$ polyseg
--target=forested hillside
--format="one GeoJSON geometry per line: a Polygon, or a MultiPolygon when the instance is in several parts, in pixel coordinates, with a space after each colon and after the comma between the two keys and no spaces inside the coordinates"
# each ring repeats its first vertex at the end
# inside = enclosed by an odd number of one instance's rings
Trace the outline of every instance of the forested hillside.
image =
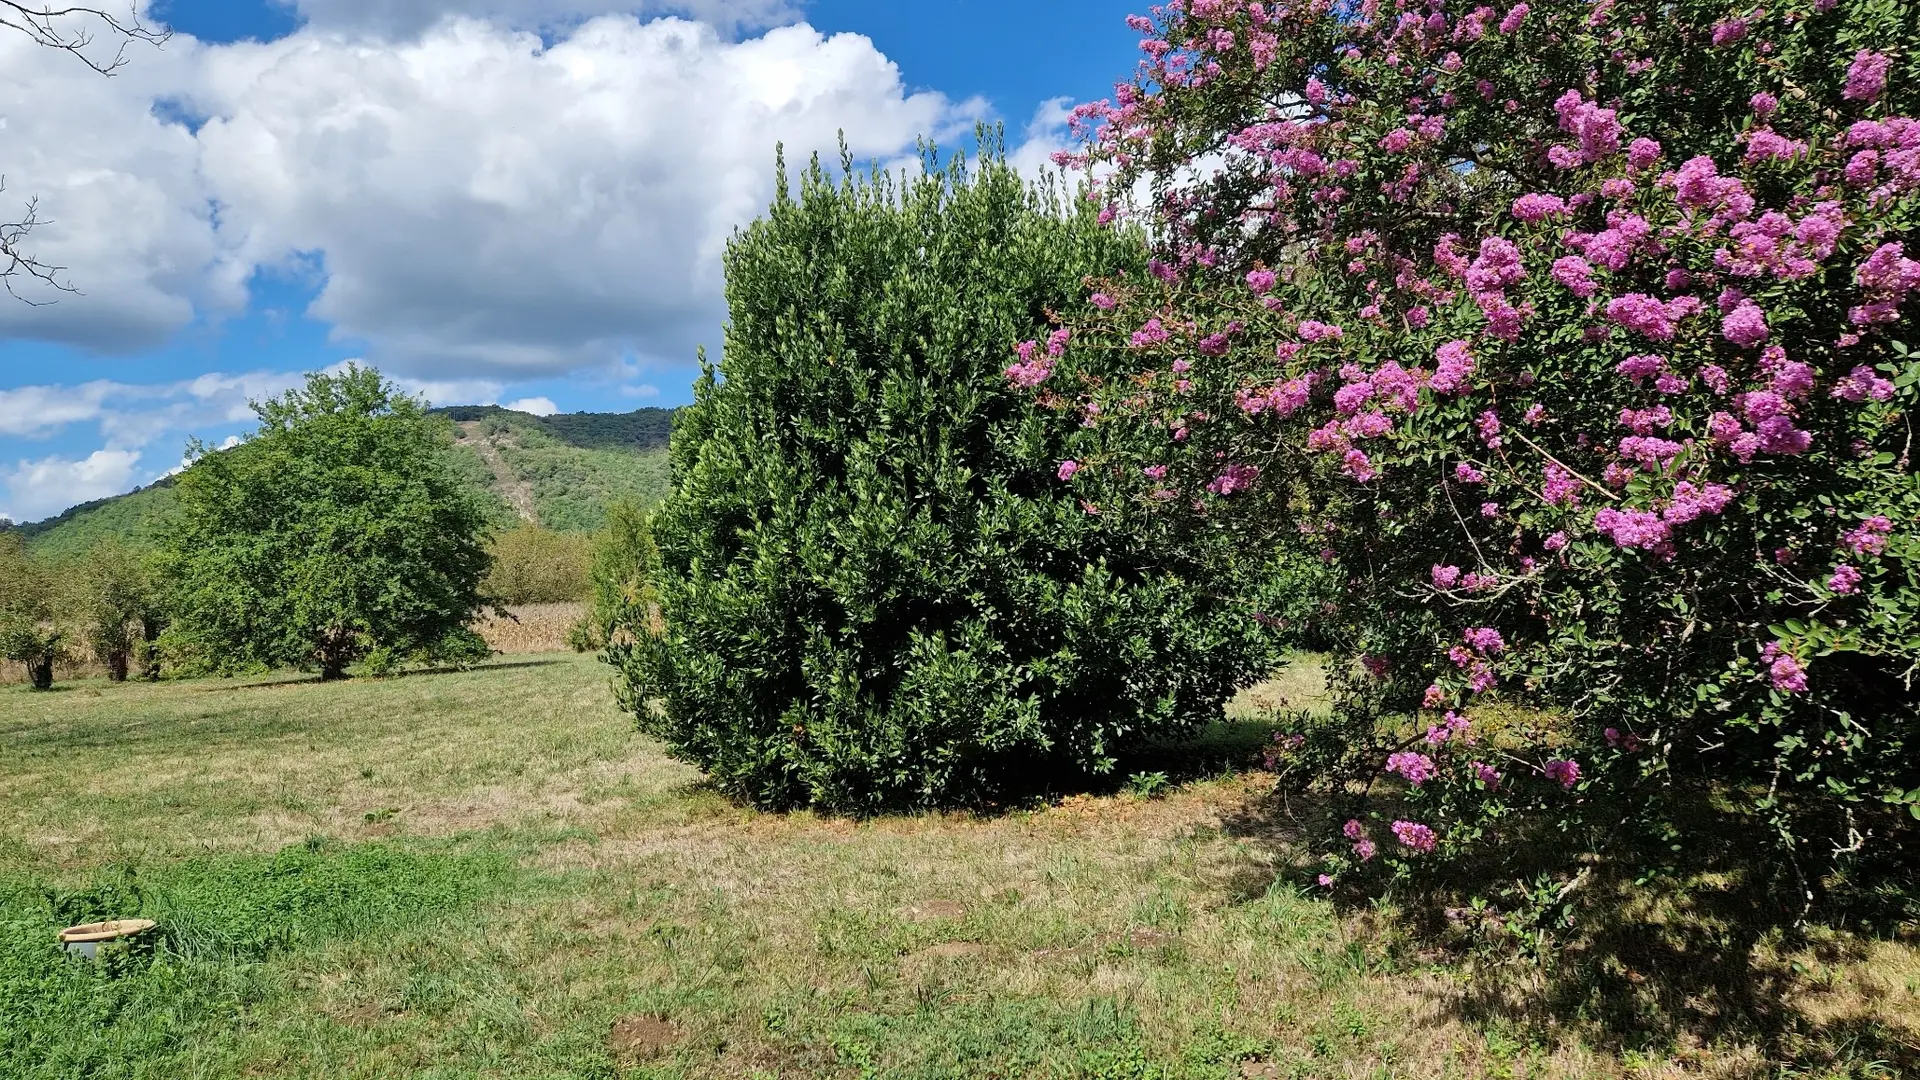
{"type": "MultiPolygon", "coordinates": [[[[497,522],[504,527],[527,521],[560,531],[589,531],[601,527],[610,502],[628,496],[650,505],[664,494],[668,481],[666,450],[674,409],[647,408],[625,413],[575,413],[540,417],[495,406],[459,406],[433,410],[453,423],[455,441],[449,452],[458,471],[491,495],[497,522]]],[[[77,555],[106,537],[141,543],[149,538],[156,524],[175,507],[170,477],[133,492],[76,506],[52,519],[0,528],[17,530],[35,552],[51,557],[77,555]]]]}

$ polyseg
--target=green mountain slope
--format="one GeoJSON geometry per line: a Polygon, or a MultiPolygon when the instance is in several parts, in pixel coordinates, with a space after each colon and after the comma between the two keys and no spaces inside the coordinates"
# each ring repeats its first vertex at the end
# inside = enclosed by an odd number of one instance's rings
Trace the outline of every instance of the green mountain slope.
{"type": "MultiPolygon", "coordinates": [[[[448,451],[451,465],[491,500],[496,523],[505,528],[525,521],[564,531],[590,531],[602,526],[608,505],[621,498],[632,498],[650,506],[665,494],[668,482],[666,450],[673,409],[650,408],[628,413],[581,413],[539,417],[494,406],[468,406],[433,410],[453,422],[455,441],[448,451]]],[[[0,526],[22,535],[33,550],[51,559],[77,555],[107,536],[143,544],[175,505],[171,477],[145,488],[73,507],[57,517],[26,525],[0,526]]]]}
{"type": "Polygon", "coordinates": [[[116,538],[138,545],[148,541],[156,524],[175,507],[175,498],[171,477],[165,477],[149,486],[127,494],[81,504],[45,521],[13,527],[32,549],[42,556],[58,559],[79,555],[104,538],[116,538]]]}
{"type": "MultiPolygon", "coordinates": [[[[483,478],[485,485],[518,519],[565,531],[590,531],[603,525],[608,505],[621,498],[635,498],[650,504],[664,495],[668,481],[665,431],[643,428],[622,432],[615,424],[568,424],[591,414],[539,418],[499,409],[470,420],[456,417],[455,453],[468,455],[473,463],[462,464],[462,471],[483,478]]],[[[615,414],[616,420],[633,414],[615,414]]]]}

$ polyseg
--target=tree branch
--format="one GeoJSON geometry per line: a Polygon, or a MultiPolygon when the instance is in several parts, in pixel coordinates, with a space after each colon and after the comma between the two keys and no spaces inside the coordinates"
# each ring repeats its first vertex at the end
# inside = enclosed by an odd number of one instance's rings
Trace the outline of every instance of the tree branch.
{"type": "Polygon", "coordinates": [[[10,0],[0,0],[0,27],[10,28],[26,35],[38,45],[73,55],[94,71],[109,76],[126,63],[125,52],[129,42],[140,41],[159,46],[171,38],[171,29],[155,29],[143,24],[137,9],[131,5],[125,18],[117,17],[100,8],[85,6],[50,7],[45,4],[36,5],[10,0]],[[111,59],[99,59],[86,52],[95,40],[94,26],[101,23],[119,43],[111,59]]]}
{"type": "MultiPolygon", "coordinates": [[[[37,45],[72,55],[95,72],[110,78],[126,61],[126,46],[135,40],[158,46],[170,39],[172,30],[151,28],[142,21],[138,9],[130,4],[126,17],[118,17],[102,9],[88,6],[53,7],[43,2],[37,5],[13,0],[0,0],[0,26],[24,34],[37,45]],[[89,51],[101,26],[119,43],[110,59],[89,51]]],[[[77,293],[75,286],[59,277],[66,268],[45,262],[23,248],[31,230],[47,222],[38,216],[38,198],[31,198],[17,220],[0,223],[0,283],[13,298],[34,307],[54,302],[29,299],[16,289],[16,279],[31,279],[59,292],[77,293]]],[[[0,178],[0,191],[4,191],[4,178],[0,178]]]]}

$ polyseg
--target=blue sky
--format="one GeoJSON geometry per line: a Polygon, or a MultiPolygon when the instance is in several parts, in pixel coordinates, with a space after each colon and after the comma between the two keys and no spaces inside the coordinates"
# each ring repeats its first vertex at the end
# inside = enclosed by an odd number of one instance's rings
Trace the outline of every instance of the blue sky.
{"type": "Polygon", "coordinates": [[[685,402],[695,344],[720,344],[719,246],[769,195],[773,141],[785,140],[792,156],[830,147],[843,129],[859,157],[900,162],[921,135],[962,143],[976,121],[1004,122],[1018,162],[1035,163],[1063,140],[1059,104],[1106,96],[1137,57],[1127,0],[660,0],[640,11],[610,0],[155,0],[149,14],[179,34],[161,50],[134,47],[112,81],[16,41],[0,40],[0,122],[8,133],[3,201],[37,195],[50,222],[32,244],[80,290],[40,309],[0,297],[0,513],[24,521],[150,481],[178,465],[188,436],[216,443],[248,429],[245,399],[279,391],[302,372],[365,357],[438,403],[529,402],[542,409],[609,411],[685,402]]]}

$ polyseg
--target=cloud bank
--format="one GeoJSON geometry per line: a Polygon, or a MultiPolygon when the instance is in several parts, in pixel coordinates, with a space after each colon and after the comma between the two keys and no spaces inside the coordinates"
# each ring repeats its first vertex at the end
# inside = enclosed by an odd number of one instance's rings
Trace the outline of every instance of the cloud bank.
{"type": "MultiPolygon", "coordinates": [[[[987,112],[983,103],[906,90],[897,67],[861,35],[824,35],[801,23],[735,41],[708,23],[618,15],[592,18],[546,37],[460,12],[560,19],[585,13],[566,3],[514,0],[424,8],[391,0],[300,0],[312,24],[280,41],[211,46],[178,36],[161,51],[143,50],[111,81],[24,42],[0,37],[0,114],[5,120],[7,200],[35,192],[49,224],[33,236],[38,255],[65,266],[81,293],[44,308],[0,305],[0,337],[37,338],[119,354],[156,346],[187,323],[245,310],[251,276],[264,269],[309,274],[322,283],[310,311],[386,369],[423,378],[517,379],[619,363],[686,364],[696,343],[715,343],[722,314],[719,259],[728,235],[763,209],[772,192],[774,145],[784,141],[790,162],[835,150],[842,131],[856,159],[900,160],[921,136],[952,139],[987,112]],[[385,15],[423,11],[445,15],[405,36],[398,22],[372,35],[385,15]]],[[[700,9],[713,18],[769,19],[781,4],[717,2],[700,9]]]]}

